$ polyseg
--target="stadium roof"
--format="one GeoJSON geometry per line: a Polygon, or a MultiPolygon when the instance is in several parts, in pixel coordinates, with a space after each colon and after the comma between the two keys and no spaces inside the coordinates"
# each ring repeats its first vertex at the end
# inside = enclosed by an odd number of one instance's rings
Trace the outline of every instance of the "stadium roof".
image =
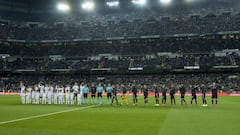
{"type": "MultiPolygon", "coordinates": [[[[24,12],[37,12],[56,11],[56,5],[60,2],[65,2],[69,3],[72,8],[72,11],[79,11],[79,8],[81,8],[80,4],[84,1],[90,1],[88,0],[0,0],[0,10],[6,10],[24,12]]],[[[190,3],[198,3],[195,1],[201,1],[207,5],[211,3],[215,5],[219,4],[220,3],[226,3],[238,6],[240,9],[240,1],[238,0],[170,0],[172,1],[170,5],[172,5],[170,7],[175,7],[173,8],[171,9],[177,10],[177,8],[175,8],[176,4],[181,6],[186,5],[187,1],[194,1],[190,3]]],[[[108,10],[106,2],[109,1],[114,1],[112,0],[90,0],[95,2],[97,11],[106,10],[108,10]]],[[[160,0],[147,0],[146,4],[145,6],[150,9],[161,9],[161,4],[160,0]]],[[[119,5],[121,9],[132,9],[132,6],[137,7],[137,6],[132,3],[132,0],[119,0],[119,5]]],[[[199,2],[198,5],[199,7],[199,2]]],[[[227,4],[222,4],[225,5],[227,4]]]]}

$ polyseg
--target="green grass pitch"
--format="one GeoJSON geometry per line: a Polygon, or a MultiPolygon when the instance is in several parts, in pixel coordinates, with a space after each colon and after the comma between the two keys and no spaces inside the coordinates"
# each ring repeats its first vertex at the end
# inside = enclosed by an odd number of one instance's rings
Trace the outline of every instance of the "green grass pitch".
{"type": "MultiPolygon", "coordinates": [[[[240,135],[240,97],[219,97],[219,106],[214,106],[210,105],[207,107],[200,106],[201,100],[199,96],[198,100],[199,104],[190,106],[189,104],[185,107],[181,106],[179,101],[179,97],[176,97],[178,105],[174,106],[168,105],[165,107],[160,106],[155,108],[153,96],[149,100],[150,102],[148,106],[143,105],[142,97],[139,97],[139,106],[132,106],[131,97],[129,97],[130,106],[113,106],[105,105],[62,113],[48,116],[2,124],[0,124],[0,134],[3,135],[240,135]]],[[[20,105],[20,96],[0,95],[0,122],[12,120],[56,112],[68,110],[75,108],[80,108],[84,106],[58,105],[20,105]]],[[[210,104],[210,99],[208,96],[208,101],[210,104]]],[[[189,102],[189,96],[186,100],[189,102]]],[[[169,103],[169,98],[167,102],[169,103]]]]}

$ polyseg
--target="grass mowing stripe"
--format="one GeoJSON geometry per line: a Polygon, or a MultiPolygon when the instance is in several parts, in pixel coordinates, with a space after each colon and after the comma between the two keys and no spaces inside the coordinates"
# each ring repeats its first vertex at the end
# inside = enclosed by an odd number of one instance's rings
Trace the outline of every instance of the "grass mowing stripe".
{"type": "Polygon", "coordinates": [[[84,107],[71,109],[67,110],[61,111],[50,113],[39,115],[29,117],[21,118],[13,120],[6,121],[0,122],[0,125],[7,124],[7,123],[11,123],[19,121],[27,120],[37,118],[48,116],[53,115],[59,114],[63,113],[70,112],[78,110],[81,110],[94,107],[98,106],[100,105],[92,105],[90,106],[84,107]]]}

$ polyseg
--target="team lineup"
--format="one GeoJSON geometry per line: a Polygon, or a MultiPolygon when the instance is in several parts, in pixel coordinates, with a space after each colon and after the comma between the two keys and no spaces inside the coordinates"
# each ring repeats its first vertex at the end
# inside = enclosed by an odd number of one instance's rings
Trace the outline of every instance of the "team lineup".
{"type": "MultiPolygon", "coordinates": [[[[144,84],[139,86],[135,82],[128,88],[123,84],[117,85],[109,83],[107,84],[100,83],[98,84],[93,83],[89,85],[84,83],[77,84],[79,83],[75,82],[73,86],[68,84],[66,85],[58,85],[54,86],[50,84],[45,84],[42,82],[33,86],[29,85],[25,86],[23,82],[20,82],[20,95],[22,104],[71,104],[71,105],[75,104],[80,105],[85,104],[83,105],[92,104],[108,104],[112,105],[116,102],[116,105],[129,105],[128,96],[129,91],[132,93],[133,105],[138,105],[138,99],[139,91],[143,92],[144,102],[145,105],[148,105],[148,100],[149,92],[154,92],[155,102],[155,106],[160,106],[160,93],[162,97],[161,104],[162,106],[166,106],[167,100],[167,93],[169,93],[171,105],[176,105],[175,93],[178,91],[180,94],[181,101],[181,105],[187,105],[187,101],[185,99],[186,89],[183,83],[176,86],[172,84],[168,87],[164,84],[160,86],[155,83],[151,85],[144,84]],[[103,100],[103,93],[106,93],[107,101],[103,100]],[[118,99],[118,94],[121,98],[120,102],[118,99]]],[[[202,106],[207,106],[206,94],[209,89],[211,92],[211,100],[212,104],[218,104],[218,94],[219,88],[216,84],[216,82],[214,82],[208,87],[203,84],[199,85],[193,84],[195,85],[190,85],[191,91],[191,99],[190,104],[197,104],[197,92],[201,92],[202,102],[202,106]]]]}

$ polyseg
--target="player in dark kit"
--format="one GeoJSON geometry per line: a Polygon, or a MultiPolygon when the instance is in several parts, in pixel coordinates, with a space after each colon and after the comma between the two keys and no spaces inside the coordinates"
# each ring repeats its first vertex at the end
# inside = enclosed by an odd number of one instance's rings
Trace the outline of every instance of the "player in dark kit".
{"type": "Polygon", "coordinates": [[[181,97],[181,104],[182,106],[184,102],[186,106],[187,103],[185,99],[185,96],[186,90],[183,84],[180,84],[179,88],[181,97]]]}
{"type": "Polygon", "coordinates": [[[149,92],[148,87],[145,83],[145,85],[143,87],[144,101],[145,105],[149,104],[148,103],[148,90],[149,92]]]}
{"type": "Polygon", "coordinates": [[[155,83],[153,84],[155,91],[154,90],[155,94],[155,102],[156,102],[155,106],[159,106],[159,90],[156,84],[155,83]]]}
{"type": "Polygon", "coordinates": [[[214,104],[214,100],[215,98],[215,103],[217,106],[218,102],[218,99],[217,101],[218,97],[218,89],[216,85],[216,82],[213,82],[212,87],[212,104],[214,104]]]}
{"type": "Polygon", "coordinates": [[[171,86],[170,92],[171,104],[174,105],[172,104],[176,105],[175,96],[175,91],[176,91],[173,84],[171,86]]]}
{"type": "Polygon", "coordinates": [[[206,95],[206,89],[204,84],[202,84],[200,88],[200,89],[202,93],[202,99],[203,105],[201,105],[205,107],[208,106],[207,104],[206,95]]]}
{"type": "Polygon", "coordinates": [[[133,104],[134,106],[138,104],[137,93],[138,92],[137,89],[136,84],[133,84],[132,90],[133,96],[133,104]]]}
{"type": "Polygon", "coordinates": [[[97,102],[96,99],[96,90],[97,92],[96,87],[93,83],[91,86],[91,94],[92,104],[97,102]]]}
{"type": "Polygon", "coordinates": [[[166,99],[167,95],[166,97],[167,89],[165,85],[166,84],[163,84],[161,89],[163,90],[161,90],[162,94],[162,105],[165,106],[166,105],[166,101],[167,97],[166,99]]]}
{"type": "Polygon", "coordinates": [[[112,91],[112,99],[111,106],[113,103],[115,99],[117,106],[118,104],[117,93],[117,89],[115,85],[112,85],[113,90],[112,91]]]}
{"type": "Polygon", "coordinates": [[[195,104],[197,104],[197,97],[196,93],[198,89],[196,85],[194,85],[191,91],[192,95],[191,101],[191,105],[194,99],[195,100],[195,104]]]}

